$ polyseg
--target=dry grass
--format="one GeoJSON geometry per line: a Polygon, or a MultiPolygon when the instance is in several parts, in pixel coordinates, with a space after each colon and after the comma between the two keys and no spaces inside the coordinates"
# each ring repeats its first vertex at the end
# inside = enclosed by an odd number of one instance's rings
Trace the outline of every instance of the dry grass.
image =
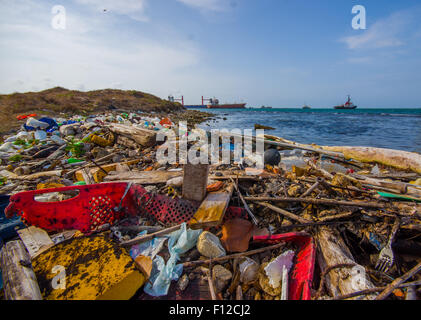
{"type": "Polygon", "coordinates": [[[184,108],[180,104],[163,100],[153,95],[133,90],[128,91],[109,89],[84,92],[69,90],[59,87],[54,88],[38,92],[16,93],[7,95],[0,95],[0,134],[3,134],[20,126],[23,122],[16,119],[16,115],[35,113],[39,115],[62,116],[69,116],[74,114],[87,115],[94,113],[98,113],[109,110],[110,105],[122,110],[131,111],[135,111],[139,110],[147,112],[153,111],[158,112],[173,112],[184,108]]]}

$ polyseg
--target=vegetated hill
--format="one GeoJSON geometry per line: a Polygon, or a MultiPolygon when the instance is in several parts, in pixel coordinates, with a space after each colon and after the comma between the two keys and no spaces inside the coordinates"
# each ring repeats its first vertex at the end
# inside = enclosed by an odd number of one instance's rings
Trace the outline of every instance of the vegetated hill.
{"type": "Polygon", "coordinates": [[[175,103],[163,100],[153,95],[133,90],[126,91],[122,90],[108,89],[85,92],[70,90],[60,87],[53,88],[38,92],[16,93],[5,95],[0,95],[0,133],[4,133],[21,125],[22,121],[19,122],[16,118],[17,115],[35,113],[41,115],[59,116],[57,115],[68,116],[74,114],[85,115],[107,111],[115,108],[127,111],[142,111],[149,112],[153,111],[160,112],[172,112],[184,109],[180,103],[175,103]]]}

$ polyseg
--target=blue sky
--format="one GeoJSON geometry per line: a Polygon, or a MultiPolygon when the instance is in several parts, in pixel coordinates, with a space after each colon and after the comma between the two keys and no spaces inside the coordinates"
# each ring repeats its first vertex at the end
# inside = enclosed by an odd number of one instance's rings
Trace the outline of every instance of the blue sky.
{"type": "Polygon", "coordinates": [[[351,94],[355,103],[362,108],[410,108],[421,107],[421,1],[347,0],[139,0],[76,0],[70,1],[0,0],[0,93],[37,91],[56,86],[80,90],[111,88],[141,90],[165,98],[170,94],[177,96],[184,95],[186,104],[199,104],[201,96],[218,97],[221,102],[247,102],[249,106],[300,107],[306,103],[314,107],[330,107],[344,102],[347,94],[351,94]],[[366,8],[367,30],[354,30],[350,24],[354,16],[351,11],[354,5],[362,5],[366,8]],[[53,5],[62,5],[66,10],[66,30],[56,30],[51,27],[53,5]]]}

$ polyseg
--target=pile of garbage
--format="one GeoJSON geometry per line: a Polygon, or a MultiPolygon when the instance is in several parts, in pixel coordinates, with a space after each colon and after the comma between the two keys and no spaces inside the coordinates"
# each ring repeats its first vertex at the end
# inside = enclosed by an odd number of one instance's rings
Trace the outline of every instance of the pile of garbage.
{"type": "MultiPolygon", "coordinates": [[[[5,215],[1,219],[3,292],[5,299],[185,299],[246,300],[374,299],[415,300],[420,298],[421,273],[421,155],[386,149],[341,147],[333,148],[300,144],[273,136],[260,137],[264,143],[264,170],[259,170],[243,157],[228,164],[163,164],[157,161],[157,151],[164,141],[157,141],[156,134],[176,129],[182,136],[204,131],[178,123],[183,119],[147,114],[111,112],[101,115],[65,119],[22,115],[22,131],[5,137],[0,149],[1,208],[5,215]]],[[[221,139],[218,148],[234,153],[234,137],[228,144],[221,139]]],[[[178,138],[173,142],[179,147],[178,138]]]]}

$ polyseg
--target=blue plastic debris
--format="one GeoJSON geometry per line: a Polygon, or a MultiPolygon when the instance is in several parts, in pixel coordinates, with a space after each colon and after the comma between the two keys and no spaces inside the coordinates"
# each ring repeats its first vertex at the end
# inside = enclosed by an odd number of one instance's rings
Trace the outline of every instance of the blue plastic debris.
{"type": "Polygon", "coordinates": [[[0,195],[0,241],[3,240],[7,240],[16,236],[17,234],[17,230],[24,228],[25,226],[22,222],[20,218],[21,217],[12,217],[11,219],[7,219],[4,212],[5,209],[8,205],[10,196],[4,195],[0,195]]]}
{"type": "MultiPolygon", "coordinates": [[[[46,117],[44,117],[40,119],[37,121],[43,122],[48,124],[49,126],[42,130],[44,130],[48,132],[52,132],[58,129],[58,125],[54,119],[46,117]]],[[[24,127],[26,131],[35,131],[37,128],[24,124],[24,127]]]]}
{"type": "Polygon", "coordinates": [[[187,230],[186,223],[182,223],[180,230],[174,232],[170,235],[168,243],[168,248],[170,256],[166,264],[164,260],[161,256],[157,255],[153,261],[153,265],[150,280],[145,286],[144,291],[151,296],[163,296],[168,294],[168,290],[172,280],[176,281],[181,276],[183,269],[183,264],[176,264],[180,256],[195,246],[198,238],[202,231],[203,230],[187,230]]]}

